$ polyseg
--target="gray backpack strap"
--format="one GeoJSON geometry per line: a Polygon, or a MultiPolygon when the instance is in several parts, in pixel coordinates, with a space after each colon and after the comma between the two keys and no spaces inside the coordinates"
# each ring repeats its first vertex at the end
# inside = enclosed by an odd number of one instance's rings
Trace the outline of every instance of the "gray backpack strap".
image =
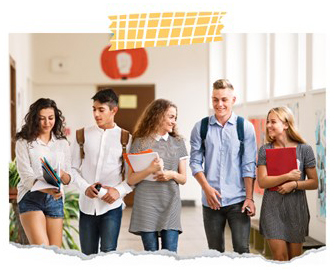
{"type": "Polygon", "coordinates": [[[128,143],[129,139],[129,131],[122,129],[121,132],[121,137],[122,153],[122,165],[121,169],[122,177],[123,182],[125,179],[125,170],[124,155],[126,152],[126,147],[128,143]]]}
{"type": "Polygon", "coordinates": [[[80,155],[81,159],[84,159],[85,155],[84,150],[84,144],[85,140],[84,133],[84,128],[80,128],[82,129],[76,130],[76,138],[78,145],[79,143],[80,151],[80,155]]]}

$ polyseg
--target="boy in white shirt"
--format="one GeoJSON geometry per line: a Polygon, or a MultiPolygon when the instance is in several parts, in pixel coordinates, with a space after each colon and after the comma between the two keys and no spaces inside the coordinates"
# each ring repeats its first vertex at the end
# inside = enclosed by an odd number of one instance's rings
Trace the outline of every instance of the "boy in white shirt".
{"type": "MultiPolygon", "coordinates": [[[[78,141],[73,142],[72,157],[72,168],[74,179],[73,183],[76,185],[80,192],[79,204],[80,212],[79,227],[80,243],[82,252],[87,255],[98,253],[98,244],[101,239],[100,251],[107,252],[116,250],[122,215],[123,197],[132,191],[131,187],[126,182],[122,180],[122,148],[121,139],[122,129],[115,124],[114,117],[118,110],[118,98],[112,89],[105,89],[98,92],[92,97],[93,101],[93,114],[97,125],[84,128],[84,141],[83,148],[81,151],[78,141]],[[98,196],[99,192],[97,186],[98,184],[102,186],[100,192],[107,192],[102,196],[98,196]],[[84,155],[80,152],[83,150],[84,155]]],[[[126,147],[127,153],[131,144],[131,134],[126,147]]]]}

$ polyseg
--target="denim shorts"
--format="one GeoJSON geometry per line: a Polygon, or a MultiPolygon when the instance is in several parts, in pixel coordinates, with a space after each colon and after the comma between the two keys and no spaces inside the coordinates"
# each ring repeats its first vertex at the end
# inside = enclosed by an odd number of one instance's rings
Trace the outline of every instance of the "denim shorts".
{"type": "Polygon", "coordinates": [[[43,215],[53,218],[63,218],[64,216],[63,206],[63,202],[62,198],[55,200],[52,195],[38,191],[30,192],[29,190],[23,197],[18,204],[19,208],[19,213],[22,214],[26,212],[33,211],[41,211],[45,214],[43,215]]]}

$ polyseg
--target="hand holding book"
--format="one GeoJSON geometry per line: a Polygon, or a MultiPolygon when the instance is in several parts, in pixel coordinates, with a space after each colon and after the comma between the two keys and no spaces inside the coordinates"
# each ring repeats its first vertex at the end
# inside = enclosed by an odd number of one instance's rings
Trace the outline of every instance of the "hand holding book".
{"type": "MultiPolygon", "coordinates": [[[[42,166],[43,172],[43,177],[46,181],[49,184],[59,188],[60,190],[61,181],[59,176],[49,163],[45,157],[43,158],[45,159],[41,159],[42,166]]],[[[57,170],[60,171],[60,169],[57,170]]]]}
{"type": "Polygon", "coordinates": [[[301,171],[297,169],[295,169],[291,170],[288,174],[287,172],[287,176],[289,180],[290,181],[298,181],[300,179],[301,175],[301,171]]]}
{"type": "MultiPolygon", "coordinates": [[[[266,156],[267,170],[268,176],[272,176],[287,175],[287,181],[296,181],[300,179],[300,172],[298,169],[298,164],[296,154],[296,147],[288,147],[285,148],[266,149],[266,156]]],[[[269,188],[270,191],[278,191],[279,185],[275,187],[269,188]]],[[[291,187],[291,184],[287,185],[291,187]]]]}
{"type": "Polygon", "coordinates": [[[132,170],[134,172],[140,172],[144,170],[149,169],[150,173],[144,180],[155,181],[153,173],[164,170],[163,169],[163,160],[159,158],[158,152],[154,152],[150,149],[145,151],[137,153],[129,154],[123,154],[123,155],[129,166],[132,170]]]}
{"type": "Polygon", "coordinates": [[[53,168],[49,163],[45,157],[42,159],[41,157],[41,164],[43,173],[43,177],[45,181],[36,181],[34,185],[31,189],[31,191],[33,191],[40,190],[40,191],[44,190],[44,192],[48,193],[50,193],[46,191],[49,189],[56,189],[58,193],[59,192],[60,192],[61,181],[59,176],[53,168]]]}

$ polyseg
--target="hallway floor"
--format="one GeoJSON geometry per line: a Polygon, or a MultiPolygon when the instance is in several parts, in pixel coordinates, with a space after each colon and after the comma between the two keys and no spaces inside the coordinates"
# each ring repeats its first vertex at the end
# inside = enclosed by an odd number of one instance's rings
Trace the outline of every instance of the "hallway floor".
{"type": "MultiPolygon", "coordinates": [[[[182,207],[181,220],[183,231],[179,238],[178,255],[183,256],[200,256],[204,252],[208,250],[202,217],[202,211],[201,207],[182,207]]],[[[118,241],[118,251],[125,251],[129,250],[138,251],[143,251],[143,248],[140,236],[138,236],[128,232],[131,215],[132,207],[127,207],[123,212],[122,224],[120,234],[118,241]]],[[[233,252],[231,234],[228,224],[225,229],[225,241],[226,245],[225,248],[226,252],[233,252]]],[[[259,254],[258,252],[251,248],[251,253],[259,254]]]]}

